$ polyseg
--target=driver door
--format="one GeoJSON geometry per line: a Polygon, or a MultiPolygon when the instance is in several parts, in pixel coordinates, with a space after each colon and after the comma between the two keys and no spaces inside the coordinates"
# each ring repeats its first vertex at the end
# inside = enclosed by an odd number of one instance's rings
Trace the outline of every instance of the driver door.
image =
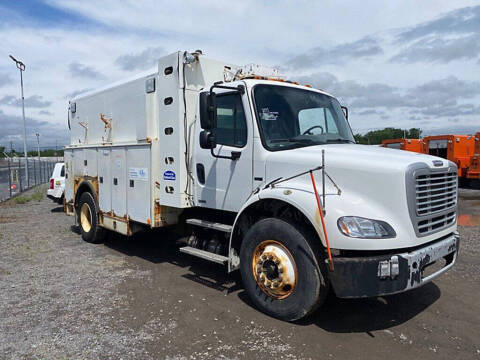
{"type": "Polygon", "coordinates": [[[249,102],[246,93],[242,95],[238,92],[221,89],[216,92],[217,114],[217,127],[211,131],[215,134],[217,146],[212,150],[214,154],[228,157],[232,156],[232,152],[239,156],[237,160],[213,157],[210,149],[203,149],[199,147],[200,126],[196,126],[195,137],[196,146],[194,159],[195,187],[195,202],[198,206],[237,212],[251,194],[253,184],[252,165],[252,146],[253,123],[248,106],[243,106],[249,102]]]}

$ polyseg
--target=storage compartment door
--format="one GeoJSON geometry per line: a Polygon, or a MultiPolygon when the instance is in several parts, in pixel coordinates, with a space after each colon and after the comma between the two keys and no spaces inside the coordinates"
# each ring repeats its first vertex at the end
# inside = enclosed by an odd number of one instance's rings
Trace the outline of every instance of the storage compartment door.
{"type": "Polygon", "coordinates": [[[111,156],[111,177],[112,175],[111,183],[112,189],[111,196],[112,210],[117,217],[123,217],[127,215],[127,208],[126,203],[127,199],[126,192],[126,157],[125,159],[126,150],[122,148],[112,148],[110,158],[111,156]]]}
{"type": "Polygon", "coordinates": [[[150,210],[150,183],[151,179],[150,162],[150,155],[151,153],[150,146],[140,147],[136,146],[127,148],[127,174],[128,179],[127,184],[127,194],[128,214],[132,220],[147,224],[149,219],[151,219],[150,210]]]}
{"type": "Polygon", "coordinates": [[[102,212],[109,212],[112,210],[111,195],[113,185],[111,173],[111,149],[98,149],[98,171],[99,193],[99,207],[102,212]]]}

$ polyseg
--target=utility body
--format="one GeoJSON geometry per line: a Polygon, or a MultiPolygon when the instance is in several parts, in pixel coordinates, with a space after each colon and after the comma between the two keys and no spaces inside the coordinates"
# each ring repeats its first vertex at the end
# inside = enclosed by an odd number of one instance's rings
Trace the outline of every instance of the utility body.
{"type": "Polygon", "coordinates": [[[348,110],[326,92],[280,79],[274,70],[255,65],[239,66],[209,59],[198,52],[179,52],[160,58],[156,69],[128,80],[71,99],[69,109],[71,143],[65,150],[66,175],[65,212],[76,216],[84,240],[99,243],[107,229],[129,235],[146,228],[174,227],[183,233],[181,252],[226,265],[229,271],[240,270],[246,291],[260,311],[291,322],[310,314],[321,305],[331,287],[339,297],[367,297],[402,292],[422,285],[450,268],[455,262],[459,241],[456,222],[457,200],[457,169],[454,163],[432,156],[356,144],[348,122],[348,110]],[[433,272],[426,270],[441,262],[433,272]]]}

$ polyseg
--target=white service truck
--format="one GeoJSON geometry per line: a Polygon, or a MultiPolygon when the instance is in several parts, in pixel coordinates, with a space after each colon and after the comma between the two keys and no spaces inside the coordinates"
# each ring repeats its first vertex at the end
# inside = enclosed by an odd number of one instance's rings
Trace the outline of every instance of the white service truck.
{"type": "Polygon", "coordinates": [[[99,242],[107,230],[129,235],[146,228],[175,227],[184,233],[182,252],[228,266],[228,272],[240,270],[245,289],[255,305],[267,314],[288,321],[299,320],[320,306],[331,287],[338,297],[366,297],[397,293],[421,286],[452,267],[458,253],[459,239],[457,228],[457,169],[454,163],[433,156],[356,144],[348,120],[348,110],[327,92],[280,79],[274,70],[252,65],[242,67],[209,59],[197,52],[176,52],[160,59],[156,69],[136,77],[71,99],[69,109],[70,145],[65,148],[66,179],[65,209],[78,222],[84,241],[99,242]]]}

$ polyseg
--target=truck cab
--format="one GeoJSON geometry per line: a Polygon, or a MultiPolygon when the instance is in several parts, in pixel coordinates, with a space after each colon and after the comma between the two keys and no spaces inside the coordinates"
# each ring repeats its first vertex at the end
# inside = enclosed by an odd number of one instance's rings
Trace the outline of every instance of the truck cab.
{"type": "Polygon", "coordinates": [[[457,166],[450,161],[429,155],[356,144],[348,120],[348,110],[327,92],[272,76],[265,76],[228,64],[210,63],[199,53],[178,53],[160,60],[158,70],[130,82],[73,100],[72,126],[81,125],[72,131],[72,145],[65,150],[67,174],[65,210],[75,215],[85,241],[100,242],[105,229],[130,235],[140,228],[179,225],[184,233],[179,251],[227,266],[228,272],[240,270],[245,288],[255,305],[267,314],[288,321],[298,320],[320,307],[330,288],[339,297],[352,298],[384,295],[406,291],[427,283],[454,265],[460,241],[456,230],[457,184],[457,166]],[[129,118],[104,106],[109,103],[128,109],[129,118]],[[131,125],[132,116],[137,116],[137,136],[123,128],[131,125]],[[123,134],[121,139],[115,139],[115,134],[123,134]]]}

